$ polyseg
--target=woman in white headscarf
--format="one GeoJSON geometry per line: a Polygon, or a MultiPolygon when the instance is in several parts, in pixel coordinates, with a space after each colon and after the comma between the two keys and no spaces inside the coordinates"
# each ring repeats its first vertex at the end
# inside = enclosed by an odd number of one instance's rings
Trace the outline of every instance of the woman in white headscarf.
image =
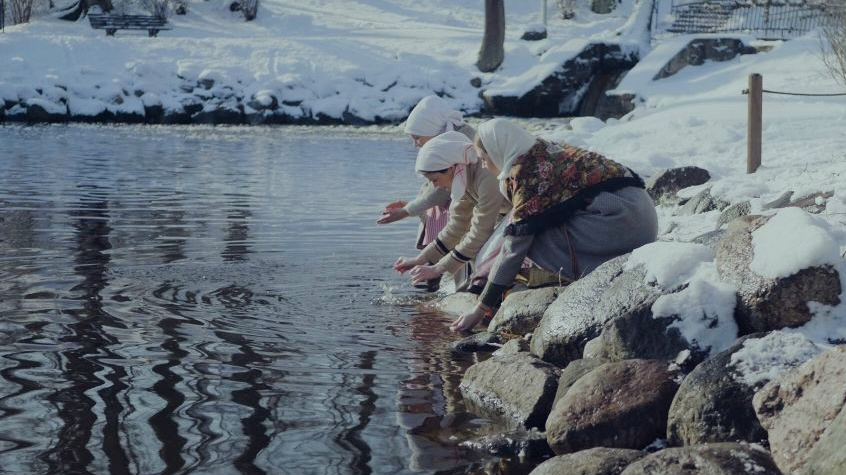
{"type": "Polygon", "coordinates": [[[448,223],[432,242],[427,245],[416,257],[401,257],[394,263],[394,269],[402,273],[411,270],[412,281],[416,283],[425,282],[439,277],[446,272],[454,274],[474,258],[493,231],[500,214],[509,208],[500,192],[497,179],[482,167],[478,160],[471,140],[459,132],[446,132],[428,141],[422,147],[417,157],[416,168],[432,185],[449,193],[451,200],[448,223]]]}
{"type": "MultiPolygon", "coordinates": [[[[410,216],[418,216],[421,220],[416,247],[422,249],[433,241],[446,224],[450,200],[448,191],[435,188],[427,179],[413,201],[398,200],[388,204],[384,209],[382,217],[376,221],[380,225],[395,222],[410,216]]],[[[449,131],[458,131],[472,140],[476,131],[464,122],[461,112],[454,110],[443,98],[433,95],[424,98],[414,107],[405,123],[405,132],[410,135],[415,146],[419,148],[434,137],[449,131]]],[[[435,289],[437,280],[429,284],[429,289],[435,289]]]]}
{"type": "Polygon", "coordinates": [[[519,274],[523,274],[531,288],[547,285],[565,285],[583,276],[605,262],[655,240],[657,233],[657,216],[653,202],[644,189],[643,181],[628,168],[599,154],[564,144],[557,144],[537,138],[518,126],[504,119],[495,119],[480,125],[474,144],[479,158],[492,173],[497,175],[501,192],[512,204],[511,224],[506,227],[502,248],[489,274],[487,283],[474,310],[461,316],[450,326],[453,331],[468,331],[499,305],[519,274]],[[526,257],[533,263],[530,268],[520,270],[526,257]]]}

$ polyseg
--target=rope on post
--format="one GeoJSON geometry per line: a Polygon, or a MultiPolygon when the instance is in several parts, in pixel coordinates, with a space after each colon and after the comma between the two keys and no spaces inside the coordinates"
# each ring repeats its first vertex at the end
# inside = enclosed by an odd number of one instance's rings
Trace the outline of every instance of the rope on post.
{"type": "Polygon", "coordinates": [[[747,146],[747,174],[753,173],[761,166],[762,138],[762,101],[763,83],[761,74],[754,73],[749,76],[748,103],[748,123],[747,146]]]}
{"type": "Polygon", "coordinates": [[[846,96],[846,93],[801,93],[767,90],[762,88],[762,76],[756,73],[749,76],[749,85],[748,89],[743,90],[742,94],[749,96],[748,101],[748,123],[747,146],[747,173],[752,174],[761,166],[762,140],[762,97],[764,93],[783,95],[800,96],[830,97],[835,96],[846,96]]]}

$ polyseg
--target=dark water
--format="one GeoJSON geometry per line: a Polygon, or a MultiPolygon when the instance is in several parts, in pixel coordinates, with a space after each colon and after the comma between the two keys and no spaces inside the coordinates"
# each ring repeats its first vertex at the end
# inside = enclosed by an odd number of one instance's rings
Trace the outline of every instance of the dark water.
{"type": "Polygon", "coordinates": [[[412,172],[414,150],[395,130],[365,132],[331,129],[244,128],[48,127],[0,126],[0,472],[20,474],[289,474],[501,473],[504,462],[459,450],[457,442],[496,429],[492,422],[466,412],[457,389],[462,373],[475,357],[453,355],[448,351],[450,317],[422,312],[413,304],[420,296],[389,267],[400,254],[410,254],[416,224],[409,220],[381,228],[373,224],[383,203],[412,195],[420,183],[412,172]]]}

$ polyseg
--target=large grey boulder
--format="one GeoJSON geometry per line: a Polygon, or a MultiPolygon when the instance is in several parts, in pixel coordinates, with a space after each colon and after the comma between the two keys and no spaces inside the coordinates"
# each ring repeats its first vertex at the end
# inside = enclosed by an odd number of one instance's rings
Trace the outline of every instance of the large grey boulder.
{"type": "Polygon", "coordinates": [[[689,350],[696,362],[701,361],[708,353],[685,339],[677,328],[671,326],[677,319],[673,317],[654,318],[650,308],[645,307],[639,312],[631,312],[609,321],[603,326],[600,336],[589,342],[585,349],[584,358],[597,358],[613,361],[620,361],[628,359],[675,359],[682,351],[689,350]]]}
{"type": "Polygon", "coordinates": [[[846,456],[844,452],[846,437],[846,415],[844,409],[846,402],[846,346],[842,345],[820,355],[763,387],[754,397],[753,402],[756,413],[762,424],[769,432],[770,445],[775,461],[784,472],[795,472],[800,474],[831,475],[846,473],[846,456]]]}
{"type": "Polygon", "coordinates": [[[652,454],[633,463],[624,470],[621,475],[782,475],[769,454],[761,446],[733,443],[716,443],[687,447],[666,449],[652,454]]]}
{"type": "Polygon", "coordinates": [[[802,335],[782,332],[773,332],[769,334],[752,334],[739,339],[729,348],[700,364],[684,379],[674,399],[669,412],[667,438],[672,445],[693,445],[718,442],[766,442],[767,433],[758,421],[752,402],[755,392],[772,378],[803,363],[819,352],[819,348],[802,335]]]}
{"type": "Polygon", "coordinates": [[[583,278],[578,280],[564,289],[556,300],[549,306],[534,333],[531,343],[531,352],[563,368],[571,361],[581,359],[586,343],[598,336],[606,323],[630,313],[642,314],[651,311],[651,306],[662,293],[658,286],[646,284],[645,271],[641,268],[624,271],[623,267],[628,259],[628,254],[608,261],[583,278]]]}
{"type": "Polygon", "coordinates": [[[676,194],[679,190],[693,186],[704,184],[710,179],[710,175],[708,171],[695,166],[689,166],[677,168],[660,170],[650,177],[646,182],[646,190],[651,197],[658,203],[670,203],[674,204],[677,200],[676,194]]]}
{"type": "Polygon", "coordinates": [[[749,54],[757,52],[754,48],[746,46],[739,38],[695,38],[680,51],[654,76],[652,80],[658,80],[672,76],[685,67],[693,65],[701,65],[708,61],[727,61],[733,59],[739,54],[749,54]]]}
{"type": "Polygon", "coordinates": [[[675,380],[680,374],[665,361],[655,360],[630,360],[602,365],[576,381],[555,405],[546,423],[548,442],[556,454],[563,454],[598,447],[641,449],[665,434],[668,410],[678,386],[675,380]]]}
{"type": "Polygon", "coordinates": [[[594,448],[554,457],[537,466],[529,475],[618,475],[631,463],[645,456],[646,453],[638,450],[607,448],[594,448]]]}
{"type": "Polygon", "coordinates": [[[667,439],[671,445],[694,445],[711,442],[750,441],[756,443],[767,439],[766,431],[760,426],[751,404],[755,389],[736,377],[731,369],[731,356],[744,347],[743,343],[747,338],[760,335],[751,335],[739,340],[728,349],[699,364],[682,382],[669,410],[667,429],[667,439]]]}
{"type": "Polygon", "coordinates": [[[511,293],[506,298],[488,326],[488,331],[494,333],[499,332],[520,335],[533,332],[542,318],[549,305],[555,301],[559,294],[560,287],[548,287],[511,293]]]}
{"type": "Polygon", "coordinates": [[[571,362],[561,371],[558,383],[558,387],[554,399],[554,405],[563,397],[573,384],[574,384],[581,378],[592,371],[608,362],[608,361],[594,358],[578,359],[571,362]]]}
{"type": "Polygon", "coordinates": [[[831,422],[826,430],[821,436],[808,455],[808,462],[797,472],[801,475],[843,475],[846,471],[846,453],[843,449],[846,445],[846,410],[841,410],[838,416],[831,422]]]}
{"type": "Polygon", "coordinates": [[[563,62],[563,64],[522,96],[501,95],[494,89],[483,92],[482,97],[485,103],[487,113],[527,117],[548,117],[573,116],[577,113],[584,94],[589,85],[596,80],[599,75],[629,70],[639,61],[638,54],[622,50],[621,45],[592,42],[586,45],[582,51],[563,62]]]}
{"type": "Polygon", "coordinates": [[[516,426],[543,428],[553,402],[559,376],[559,369],[527,353],[518,353],[512,355],[494,356],[467,369],[460,385],[460,389],[471,411],[506,419],[516,426]]]}
{"type": "Polygon", "coordinates": [[[775,279],[768,279],[757,274],[749,268],[754,256],[752,241],[752,233],[765,224],[768,218],[758,217],[745,221],[730,231],[718,246],[715,261],[721,278],[735,286],[739,295],[737,308],[735,315],[741,334],[801,326],[811,320],[812,315],[807,302],[813,301],[832,306],[840,303],[839,295],[841,291],[840,278],[836,270],[828,266],[807,268],[787,277],[775,279]]]}

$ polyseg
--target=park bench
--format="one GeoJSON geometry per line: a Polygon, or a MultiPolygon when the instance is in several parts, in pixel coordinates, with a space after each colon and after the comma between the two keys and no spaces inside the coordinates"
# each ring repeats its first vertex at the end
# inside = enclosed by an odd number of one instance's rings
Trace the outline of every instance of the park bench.
{"type": "Polygon", "coordinates": [[[114,36],[115,32],[120,29],[133,30],[147,30],[150,37],[155,37],[160,30],[170,30],[171,28],[165,26],[167,22],[165,18],[143,15],[117,15],[95,14],[89,14],[88,18],[93,29],[105,29],[107,36],[114,36]]]}

